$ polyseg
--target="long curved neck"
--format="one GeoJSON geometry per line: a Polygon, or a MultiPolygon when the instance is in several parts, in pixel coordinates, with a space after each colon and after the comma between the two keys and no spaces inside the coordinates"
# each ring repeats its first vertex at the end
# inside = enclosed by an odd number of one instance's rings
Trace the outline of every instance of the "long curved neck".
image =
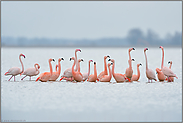
{"type": "Polygon", "coordinates": [[[112,73],[114,76],[114,72],[115,62],[113,62],[112,69],[112,73]]]}
{"type": "Polygon", "coordinates": [[[77,55],[77,51],[75,51],[75,55],[76,65],[76,72],[78,69],[78,64],[77,55]]]}
{"type": "Polygon", "coordinates": [[[78,72],[80,72],[80,62],[76,63],[78,64],[78,72]]]}
{"type": "Polygon", "coordinates": [[[163,68],[164,60],[164,49],[162,49],[162,59],[161,70],[163,68]]]}
{"type": "Polygon", "coordinates": [[[109,71],[109,76],[111,79],[112,75],[111,70],[109,65],[108,67],[109,71]]]}
{"type": "Polygon", "coordinates": [[[53,72],[51,62],[50,60],[49,63],[50,70],[51,76],[53,72]]]}
{"type": "Polygon", "coordinates": [[[58,72],[57,70],[58,74],[60,74],[61,70],[61,64],[58,60],[58,72]]]}
{"type": "Polygon", "coordinates": [[[20,64],[21,62],[22,69],[21,74],[24,70],[24,68],[23,63],[21,59],[21,56],[19,56],[20,64]]]}
{"type": "Polygon", "coordinates": [[[131,62],[131,58],[130,51],[129,52],[129,62],[128,60],[129,64],[129,68],[132,68],[131,62]]]}
{"type": "Polygon", "coordinates": [[[96,76],[97,78],[97,74],[96,63],[94,66],[94,76],[96,76]]]}
{"type": "Polygon", "coordinates": [[[38,70],[39,72],[38,68],[38,64],[34,64],[34,66],[37,72],[38,70]],[[36,68],[36,66],[37,66],[37,67],[36,68]]]}
{"type": "Polygon", "coordinates": [[[171,69],[172,64],[171,62],[169,68],[171,69]]]}
{"type": "Polygon", "coordinates": [[[139,80],[140,75],[140,71],[138,65],[137,68],[137,74],[139,80]]]}
{"type": "Polygon", "coordinates": [[[146,71],[148,69],[148,65],[147,60],[146,52],[144,52],[146,61],[146,71]]]}
{"type": "Polygon", "coordinates": [[[104,70],[105,74],[108,74],[107,69],[106,59],[104,57],[104,70]]]}
{"type": "Polygon", "coordinates": [[[89,62],[88,73],[88,77],[90,74],[90,60],[89,62]]]}
{"type": "Polygon", "coordinates": [[[74,62],[72,68],[72,74],[75,74],[74,67],[76,63],[76,59],[74,59],[74,62]]]}

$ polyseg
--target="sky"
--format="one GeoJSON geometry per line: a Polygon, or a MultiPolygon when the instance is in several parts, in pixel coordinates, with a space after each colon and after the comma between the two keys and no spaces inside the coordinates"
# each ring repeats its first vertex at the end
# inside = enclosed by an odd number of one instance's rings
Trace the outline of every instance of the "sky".
{"type": "Polygon", "coordinates": [[[95,39],[113,37],[122,38],[127,36],[130,29],[137,28],[141,29],[145,34],[149,28],[150,29],[157,33],[160,38],[164,38],[166,35],[168,33],[173,35],[176,31],[178,32],[182,32],[182,1],[1,1],[1,36],[21,37],[32,38],[51,38],[78,39],[95,39]]]}

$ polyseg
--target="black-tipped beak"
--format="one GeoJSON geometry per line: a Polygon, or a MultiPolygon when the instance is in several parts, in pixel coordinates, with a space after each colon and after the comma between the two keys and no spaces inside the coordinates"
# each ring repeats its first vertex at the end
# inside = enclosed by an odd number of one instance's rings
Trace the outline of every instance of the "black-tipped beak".
{"type": "Polygon", "coordinates": [[[111,61],[111,59],[107,60],[110,61],[111,61]]]}
{"type": "Polygon", "coordinates": [[[110,64],[113,65],[113,63],[110,64]]]}
{"type": "Polygon", "coordinates": [[[135,48],[132,49],[135,50],[135,48]]]}
{"type": "Polygon", "coordinates": [[[141,62],[140,65],[142,66],[141,62]]]}
{"type": "Polygon", "coordinates": [[[169,60],[168,65],[170,62],[169,60]]]}
{"type": "Polygon", "coordinates": [[[84,62],[84,60],[82,59],[80,60],[84,62]]]}
{"type": "Polygon", "coordinates": [[[64,58],[61,58],[61,60],[64,60],[64,58]]]}
{"type": "Polygon", "coordinates": [[[111,58],[110,57],[109,54],[107,57],[111,58]]]}
{"type": "Polygon", "coordinates": [[[79,50],[80,52],[82,51],[80,50],[79,50]]]}
{"type": "Polygon", "coordinates": [[[96,62],[93,63],[96,64],[96,62]]]}
{"type": "Polygon", "coordinates": [[[148,48],[145,49],[148,50],[148,48]]]}
{"type": "Polygon", "coordinates": [[[161,48],[161,47],[162,46],[158,47],[161,48]]]}
{"type": "Polygon", "coordinates": [[[70,62],[71,60],[73,58],[70,58],[70,62]]]}
{"type": "Polygon", "coordinates": [[[135,59],[132,59],[132,61],[135,61],[135,59]]]}
{"type": "Polygon", "coordinates": [[[52,60],[55,62],[55,60],[53,58],[52,60]]]}

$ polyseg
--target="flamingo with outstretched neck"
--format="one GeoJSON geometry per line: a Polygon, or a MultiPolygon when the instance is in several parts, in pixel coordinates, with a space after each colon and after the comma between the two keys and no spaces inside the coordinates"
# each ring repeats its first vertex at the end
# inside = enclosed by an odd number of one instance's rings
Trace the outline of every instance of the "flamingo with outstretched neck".
{"type": "Polygon", "coordinates": [[[108,57],[110,58],[109,54],[108,56],[104,56],[104,71],[103,71],[98,75],[97,80],[98,82],[100,78],[105,75],[108,75],[107,69],[107,65],[106,60],[108,57]]]}
{"type": "Polygon", "coordinates": [[[50,72],[45,72],[40,74],[40,75],[36,80],[36,81],[40,80],[42,82],[47,82],[50,78],[51,77],[53,72],[52,68],[51,61],[55,61],[55,60],[50,58],[48,61],[49,62],[50,72]]]}
{"type": "Polygon", "coordinates": [[[87,81],[91,82],[95,82],[96,84],[97,76],[97,71],[96,66],[96,62],[94,62],[94,74],[92,74],[88,77],[87,81]]]}
{"type": "Polygon", "coordinates": [[[142,66],[141,62],[140,64],[137,64],[137,75],[133,74],[131,80],[132,81],[138,81],[140,77],[140,73],[139,66],[142,66]]]}
{"type": "Polygon", "coordinates": [[[168,81],[171,81],[169,77],[176,77],[178,80],[178,76],[177,78],[176,74],[174,74],[172,70],[169,68],[164,66],[164,48],[162,46],[158,47],[162,49],[162,60],[161,69],[164,75],[168,77],[168,81]]]}
{"type": "MultiPolygon", "coordinates": [[[[73,80],[72,69],[73,68],[69,68],[67,69],[66,69],[61,77],[60,82],[62,79],[66,79],[68,81],[72,81],[73,80]]],[[[79,70],[78,69],[78,64],[77,61],[78,63],[77,58],[77,52],[80,51],[81,53],[81,50],[80,49],[76,49],[75,51],[76,65],[75,71],[79,70]]]]}
{"type": "Polygon", "coordinates": [[[86,73],[81,74],[83,75],[83,81],[87,80],[90,74],[90,63],[94,61],[93,60],[89,60],[88,63],[89,67],[88,65],[88,72],[86,73]]]}
{"type": "MultiPolygon", "coordinates": [[[[174,77],[169,77],[169,80],[166,81],[170,82],[174,82],[174,77]]],[[[170,64],[169,69],[171,69],[172,63],[172,61],[169,61],[168,64],[170,64]]]]}
{"type": "Polygon", "coordinates": [[[109,75],[105,75],[103,76],[99,79],[101,83],[102,82],[110,82],[110,81],[112,77],[112,73],[110,67],[113,63],[108,63],[108,65],[109,75]]]}
{"type": "Polygon", "coordinates": [[[115,60],[114,59],[110,59],[107,61],[111,61],[113,63],[112,66],[112,74],[117,83],[124,82],[126,80],[126,76],[123,74],[119,73],[115,73],[114,70],[115,64],[115,60]]]}
{"type": "Polygon", "coordinates": [[[135,50],[135,48],[131,48],[128,50],[129,58],[128,62],[129,64],[129,68],[127,68],[125,72],[125,75],[130,83],[131,80],[131,76],[132,78],[133,72],[132,65],[130,52],[133,50],[135,50]]]}
{"type": "Polygon", "coordinates": [[[30,68],[28,68],[24,71],[22,75],[26,75],[21,79],[22,81],[25,77],[29,76],[30,78],[29,80],[31,81],[31,77],[34,76],[36,76],[40,73],[39,68],[40,70],[40,66],[37,62],[36,64],[35,62],[34,67],[30,68]]]}
{"type": "Polygon", "coordinates": [[[148,83],[150,79],[152,83],[152,79],[153,80],[157,81],[155,75],[154,71],[153,70],[148,68],[148,63],[146,54],[146,50],[148,50],[148,48],[146,48],[145,47],[144,52],[146,63],[146,76],[148,79],[148,83]]]}
{"type": "Polygon", "coordinates": [[[81,73],[77,71],[74,70],[74,67],[76,63],[76,59],[77,58],[73,57],[69,59],[71,60],[69,61],[74,60],[74,62],[72,68],[72,74],[74,78],[75,81],[80,82],[83,80],[83,77],[81,73]]]}
{"type": "Polygon", "coordinates": [[[13,67],[8,70],[9,71],[4,74],[7,75],[12,75],[8,81],[10,81],[13,76],[14,76],[14,82],[15,80],[15,76],[19,74],[22,74],[24,72],[24,68],[23,63],[21,59],[21,57],[22,55],[25,59],[25,55],[22,54],[22,52],[19,56],[19,59],[22,67],[22,71],[19,67],[13,67]]]}
{"type": "Polygon", "coordinates": [[[61,70],[61,62],[60,64],[61,60],[64,60],[64,58],[59,58],[58,61],[58,65],[57,64],[56,67],[56,72],[53,72],[51,77],[50,77],[49,81],[57,81],[55,80],[59,77],[61,70]],[[58,70],[57,71],[57,66],[58,66],[58,70]]]}

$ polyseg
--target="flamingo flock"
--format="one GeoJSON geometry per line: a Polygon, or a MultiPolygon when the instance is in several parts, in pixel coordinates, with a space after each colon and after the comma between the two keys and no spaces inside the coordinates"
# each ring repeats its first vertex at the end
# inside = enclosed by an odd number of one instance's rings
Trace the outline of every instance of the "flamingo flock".
{"type": "MultiPolygon", "coordinates": [[[[114,78],[117,83],[126,82],[139,81],[140,77],[140,71],[139,67],[143,65],[140,63],[137,64],[137,75],[133,74],[132,63],[132,61],[135,61],[135,59],[132,59],[130,53],[132,51],[136,49],[134,48],[129,48],[128,53],[129,57],[128,61],[129,67],[126,69],[125,74],[119,73],[115,73],[114,69],[116,64],[114,59],[111,59],[109,55],[104,56],[104,71],[100,72],[98,76],[97,73],[97,62],[92,60],[92,59],[88,61],[88,72],[84,73],[80,73],[80,63],[84,61],[83,59],[77,59],[77,51],[81,52],[81,49],[76,49],[75,52],[75,57],[70,57],[70,62],[73,61],[73,64],[71,68],[66,69],[63,73],[63,74],[59,80],[60,81],[64,80],[74,82],[74,83],[78,82],[82,82],[86,81],[90,82],[94,82],[96,83],[97,81],[104,82],[110,82],[112,77],[114,78]],[[93,62],[94,69],[94,73],[90,75],[90,64],[93,62]],[[109,63],[105,62],[107,60],[109,63]],[[108,60],[106,59],[109,58],[108,60]]],[[[148,82],[152,82],[153,80],[157,81],[155,74],[156,76],[157,73],[157,77],[159,81],[163,81],[172,82],[174,81],[174,77],[179,78],[173,72],[171,69],[172,64],[172,60],[167,63],[170,64],[169,68],[164,66],[164,49],[161,45],[159,48],[161,48],[162,52],[162,59],[161,68],[158,68],[154,71],[148,67],[148,63],[147,56],[146,51],[147,53],[148,48],[144,48],[144,53],[146,65],[146,76],[148,80],[148,82]],[[156,74],[155,73],[156,70],[156,74]]],[[[30,77],[30,82],[32,76],[36,76],[40,73],[39,68],[40,70],[40,65],[37,63],[34,64],[34,67],[28,68],[24,71],[24,67],[21,57],[25,58],[25,55],[21,53],[19,56],[19,60],[22,67],[22,69],[17,67],[13,67],[8,70],[5,74],[6,75],[11,75],[11,76],[8,81],[10,81],[13,76],[15,82],[15,76],[20,75],[25,75],[21,80],[28,76],[30,77]]],[[[50,71],[41,73],[39,76],[36,80],[36,82],[39,81],[44,82],[51,81],[55,81],[59,78],[61,71],[61,63],[64,59],[65,58],[60,58],[58,59],[58,63],[55,67],[56,71],[54,73],[51,62],[54,61],[55,63],[55,59],[50,58],[48,60],[50,71]]]]}

